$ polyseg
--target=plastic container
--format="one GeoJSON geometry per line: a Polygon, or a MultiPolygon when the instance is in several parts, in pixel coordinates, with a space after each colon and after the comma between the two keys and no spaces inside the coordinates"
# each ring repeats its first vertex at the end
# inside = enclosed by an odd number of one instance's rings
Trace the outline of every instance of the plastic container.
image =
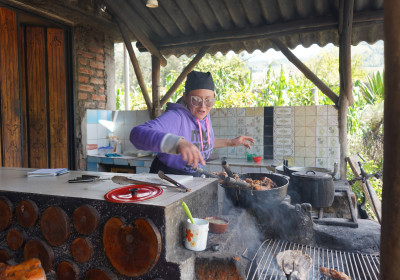
{"type": "Polygon", "coordinates": [[[257,163],[261,162],[262,158],[261,156],[253,156],[253,158],[252,158],[255,163],[257,163]]]}
{"type": "Polygon", "coordinates": [[[190,219],[187,219],[184,229],[184,244],[185,248],[195,251],[202,251],[206,249],[208,235],[209,227],[209,223],[206,219],[193,218],[195,224],[191,224],[190,219]]]}
{"type": "Polygon", "coordinates": [[[248,162],[252,162],[253,161],[253,157],[257,155],[255,154],[251,154],[247,153],[247,160],[248,162]]]}
{"type": "Polygon", "coordinates": [[[114,148],[109,146],[105,147],[99,147],[98,149],[98,153],[99,155],[103,155],[111,153],[114,153],[114,148]]]}

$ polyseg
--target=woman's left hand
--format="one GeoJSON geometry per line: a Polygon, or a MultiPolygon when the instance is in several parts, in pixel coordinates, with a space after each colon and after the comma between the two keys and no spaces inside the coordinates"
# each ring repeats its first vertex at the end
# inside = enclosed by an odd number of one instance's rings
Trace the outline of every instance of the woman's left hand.
{"type": "Polygon", "coordinates": [[[250,149],[251,147],[250,143],[254,144],[254,139],[252,137],[246,136],[240,136],[233,139],[231,139],[231,146],[236,146],[243,145],[247,148],[250,149]]]}

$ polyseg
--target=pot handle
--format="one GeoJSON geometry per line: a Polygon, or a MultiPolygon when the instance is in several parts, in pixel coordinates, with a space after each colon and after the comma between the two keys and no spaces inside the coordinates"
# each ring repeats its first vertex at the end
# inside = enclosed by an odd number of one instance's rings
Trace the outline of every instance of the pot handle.
{"type": "Polygon", "coordinates": [[[315,175],[317,173],[313,170],[310,170],[306,171],[306,175],[307,174],[311,172],[315,175]]]}

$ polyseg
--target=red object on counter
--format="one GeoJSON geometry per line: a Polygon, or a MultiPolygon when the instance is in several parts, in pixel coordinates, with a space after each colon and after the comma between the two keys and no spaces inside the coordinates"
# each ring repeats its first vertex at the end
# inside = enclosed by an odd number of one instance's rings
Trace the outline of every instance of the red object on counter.
{"type": "Polygon", "coordinates": [[[259,163],[262,159],[262,157],[260,156],[253,156],[253,160],[255,163],[259,163]]]}
{"type": "Polygon", "coordinates": [[[151,199],[157,197],[163,193],[163,189],[157,186],[149,185],[130,185],[114,189],[110,191],[104,196],[107,201],[119,203],[127,203],[138,202],[151,199]]]}

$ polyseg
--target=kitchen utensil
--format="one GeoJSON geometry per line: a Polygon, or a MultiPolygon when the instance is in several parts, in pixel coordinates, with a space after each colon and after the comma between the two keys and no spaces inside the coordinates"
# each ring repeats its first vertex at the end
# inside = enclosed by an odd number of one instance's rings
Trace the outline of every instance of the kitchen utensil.
{"type": "Polygon", "coordinates": [[[92,175],[84,174],[80,177],[75,177],[77,178],[73,179],[68,180],[68,183],[74,183],[91,182],[96,181],[111,180],[111,178],[100,178],[100,176],[96,175],[92,175]]]}
{"type": "Polygon", "coordinates": [[[332,205],[334,199],[335,189],[333,183],[333,179],[331,175],[324,173],[310,170],[303,172],[296,172],[292,173],[291,178],[291,185],[293,185],[295,190],[300,194],[300,203],[310,203],[313,207],[318,208],[323,208],[328,207],[332,205]]]}
{"type": "Polygon", "coordinates": [[[223,168],[228,175],[229,177],[233,178],[234,176],[234,175],[229,166],[229,165],[226,160],[223,160],[221,163],[223,168]]]}
{"type": "Polygon", "coordinates": [[[224,233],[226,230],[229,224],[229,221],[225,219],[218,217],[207,217],[203,219],[207,220],[209,223],[209,230],[213,233],[224,233]]]}
{"type": "Polygon", "coordinates": [[[163,171],[159,171],[158,174],[158,175],[160,178],[165,180],[175,185],[176,185],[177,188],[185,192],[191,192],[192,190],[186,187],[180,183],[171,178],[166,175],[165,175],[163,171]]]}
{"type": "Polygon", "coordinates": [[[227,196],[232,202],[235,206],[245,208],[256,209],[262,207],[267,207],[275,205],[279,203],[286,197],[289,180],[287,176],[278,174],[258,173],[248,173],[244,174],[239,174],[240,179],[245,180],[246,178],[250,178],[254,180],[260,180],[264,177],[267,177],[276,183],[278,187],[266,190],[253,190],[250,188],[243,188],[227,183],[220,184],[224,188],[227,196]]]}
{"type": "Polygon", "coordinates": [[[160,186],[170,188],[177,189],[181,191],[186,191],[183,189],[179,188],[176,186],[172,186],[168,184],[162,184],[144,181],[133,179],[122,176],[113,176],[112,179],[113,182],[121,185],[136,184],[152,185],[156,186],[160,186]]]}
{"type": "Polygon", "coordinates": [[[195,223],[193,219],[190,211],[187,205],[183,200],[182,202],[182,206],[186,214],[190,220],[193,224],[195,223]]]}
{"type": "Polygon", "coordinates": [[[107,201],[119,203],[124,203],[139,202],[157,197],[163,193],[163,189],[157,186],[149,185],[130,185],[114,189],[110,191],[104,196],[107,201]]]}

